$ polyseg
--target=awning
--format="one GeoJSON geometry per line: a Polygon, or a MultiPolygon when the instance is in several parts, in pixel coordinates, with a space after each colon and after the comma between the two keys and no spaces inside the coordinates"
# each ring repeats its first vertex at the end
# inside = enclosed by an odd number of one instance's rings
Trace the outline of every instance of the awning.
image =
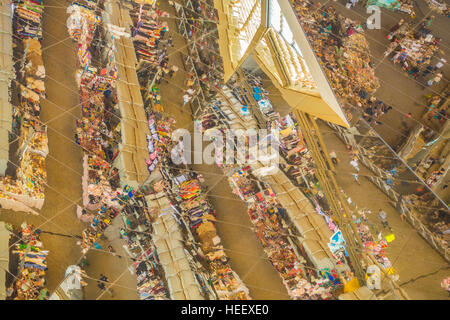
{"type": "Polygon", "coordinates": [[[121,115],[121,131],[122,141],[119,147],[119,155],[116,161],[116,165],[121,171],[121,182],[136,188],[148,179],[149,174],[145,160],[148,159],[147,138],[150,133],[135,66],[137,65],[137,61],[132,40],[128,37],[114,34],[114,28],[123,28],[126,32],[132,23],[128,10],[120,8],[119,3],[115,1],[110,1],[105,4],[105,10],[103,17],[105,25],[109,24],[111,28],[107,28],[107,38],[112,41],[116,51],[114,57],[118,73],[117,88],[118,103],[121,115]]]}

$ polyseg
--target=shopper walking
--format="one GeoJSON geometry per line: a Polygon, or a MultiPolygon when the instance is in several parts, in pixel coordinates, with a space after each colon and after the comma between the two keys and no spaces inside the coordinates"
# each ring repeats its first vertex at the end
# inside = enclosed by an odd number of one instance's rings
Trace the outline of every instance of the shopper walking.
{"type": "Polygon", "coordinates": [[[387,214],[384,210],[380,209],[379,208],[378,216],[381,221],[382,224],[384,228],[388,228],[392,231],[391,227],[390,227],[388,222],[387,219],[387,214]]]}
{"type": "Polygon", "coordinates": [[[190,101],[192,97],[188,94],[186,93],[187,94],[183,95],[183,100],[182,107],[183,107],[190,101]]]}
{"type": "Polygon", "coordinates": [[[358,174],[352,174],[354,179],[358,185],[360,185],[359,178],[358,174]]]}
{"type": "Polygon", "coordinates": [[[358,173],[360,170],[359,168],[358,161],[355,159],[354,159],[350,161],[350,166],[351,164],[358,173]]]}

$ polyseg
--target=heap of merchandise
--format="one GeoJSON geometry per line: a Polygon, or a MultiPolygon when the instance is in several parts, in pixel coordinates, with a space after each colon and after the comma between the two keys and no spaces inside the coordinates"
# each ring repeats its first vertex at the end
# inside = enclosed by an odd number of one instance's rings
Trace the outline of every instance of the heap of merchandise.
{"type": "Polygon", "coordinates": [[[40,230],[26,223],[21,224],[21,231],[19,235],[21,240],[15,246],[13,253],[18,254],[19,260],[18,271],[14,285],[14,291],[12,296],[14,300],[44,300],[48,299],[49,294],[45,286],[45,273],[47,269],[47,262],[46,262],[48,251],[42,250],[42,243],[39,238],[40,230]]]}
{"type": "Polygon", "coordinates": [[[122,198],[132,198],[135,193],[123,191],[120,187],[119,171],[111,166],[118,153],[118,142],[121,136],[120,127],[120,117],[117,106],[117,97],[115,88],[117,75],[113,54],[115,49],[111,47],[101,48],[96,46],[101,40],[98,26],[102,23],[100,16],[96,10],[102,10],[96,1],[75,1],[69,6],[67,11],[70,15],[68,21],[69,33],[78,44],[78,63],[79,69],[76,75],[80,90],[80,101],[82,108],[82,118],[76,121],[77,129],[75,140],[83,149],[84,153],[83,170],[83,202],[84,210],[80,208],[81,214],[89,216],[90,226],[82,232],[83,238],[82,245],[84,253],[93,246],[101,248],[97,240],[113,219],[122,210],[123,206],[118,200],[122,198]],[[97,65],[92,65],[90,61],[96,61],[97,65]],[[91,59],[92,55],[97,59],[91,59]],[[88,211],[96,212],[90,214],[88,211]]]}
{"type": "Polygon", "coordinates": [[[400,29],[391,40],[392,43],[385,55],[388,56],[394,51],[394,54],[391,60],[395,63],[400,63],[403,69],[416,78],[423,67],[430,64],[432,58],[439,48],[440,44],[440,39],[435,38],[428,27],[424,22],[417,31],[415,25],[408,25],[400,29]]]}
{"type": "Polygon", "coordinates": [[[150,237],[153,218],[148,211],[145,200],[141,197],[135,197],[130,199],[124,199],[127,204],[121,212],[125,227],[121,229],[120,233],[122,238],[126,240],[129,253],[134,262],[133,263],[137,278],[137,289],[141,300],[165,300],[169,298],[168,289],[161,276],[162,272],[155,247],[151,235],[150,237]]]}
{"type": "Polygon", "coordinates": [[[137,57],[139,61],[144,61],[148,64],[155,66],[162,62],[163,59],[159,60],[160,55],[156,54],[156,50],[160,41],[164,39],[164,34],[169,31],[167,23],[158,21],[158,16],[168,17],[169,15],[154,9],[155,3],[152,5],[143,3],[139,5],[139,4],[132,2],[132,8],[130,11],[130,15],[134,23],[133,38],[137,57]]]}
{"type": "MultiPolygon", "coordinates": [[[[160,163],[160,159],[168,156],[168,151],[171,144],[172,131],[171,124],[175,122],[172,118],[156,120],[155,115],[150,115],[149,120],[149,128],[152,135],[147,137],[148,144],[149,158],[147,161],[148,169],[150,173],[154,172],[160,163]]],[[[154,100],[154,104],[160,105],[159,102],[154,100]]]]}
{"type": "Polygon", "coordinates": [[[449,7],[445,2],[444,0],[426,0],[426,1],[431,9],[436,11],[441,14],[443,14],[447,16],[449,15],[449,7]]]}
{"type": "Polygon", "coordinates": [[[21,37],[14,37],[15,52],[20,58],[16,64],[17,70],[15,85],[19,93],[19,105],[14,107],[13,118],[13,134],[18,135],[21,145],[18,153],[20,157],[20,164],[16,171],[17,178],[14,180],[8,176],[1,180],[0,202],[3,208],[34,213],[31,207],[42,208],[44,200],[44,187],[46,180],[45,158],[48,152],[46,127],[41,124],[39,117],[41,109],[40,104],[40,99],[45,97],[45,88],[44,83],[45,73],[39,34],[43,6],[41,1],[20,1],[11,3],[15,10],[13,17],[14,33],[21,37]]]}
{"type": "Polygon", "coordinates": [[[44,9],[43,0],[15,0],[14,5],[16,6],[17,18],[19,23],[16,30],[17,35],[21,37],[28,38],[35,38],[41,40],[42,38],[42,29],[41,24],[42,16],[44,9]]]}
{"type": "MultiPolygon", "coordinates": [[[[373,94],[379,86],[379,81],[375,74],[369,54],[368,42],[362,34],[363,30],[362,25],[357,21],[353,21],[338,14],[333,6],[328,6],[320,10],[316,10],[311,2],[307,0],[291,0],[300,22],[302,26],[309,38],[315,52],[335,92],[343,102],[344,109],[347,101],[352,105],[358,105],[358,101],[353,101],[358,95],[362,91],[369,94],[373,94]]],[[[346,113],[348,119],[351,119],[351,110],[347,108],[346,113]]]]}
{"type": "MultiPolygon", "coordinates": [[[[168,63],[167,49],[159,49],[159,44],[168,44],[168,40],[164,39],[169,30],[167,23],[159,20],[159,17],[169,17],[167,13],[156,9],[156,1],[150,1],[138,3],[134,1],[127,1],[126,4],[128,6],[130,16],[133,22],[132,34],[136,57],[139,62],[136,69],[139,77],[139,81],[142,87],[145,87],[155,79],[158,78],[158,84],[162,76],[169,72],[168,63]]],[[[154,95],[158,92],[153,91],[154,95]]]]}
{"type": "Polygon", "coordinates": [[[198,179],[183,175],[176,177],[176,182],[179,182],[176,193],[180,205],[184,213],[183,217],[191,230],[195,235],[197,242],[201,243],[201,248],[207,259],[211,275],[210,279],[217,294],[218,299],[223,300],[246,300],[250,299],[247,289],[240,280],[238,276],[231,268],[229,264],[229,260],[224,251],[220,238],[217,234],[215,223],[216,219],[214,210],[206,198],[198,179]]]}
{"type": "Polygon", "coordinates": [[[414,18],[415,14],[413,2],[412,0],[368,0],[366,4],[367,6],[374,5],[379,7],[383,7],[389,9],[389,10],[398,11],[410,14],[411,17],[414,18]]]}

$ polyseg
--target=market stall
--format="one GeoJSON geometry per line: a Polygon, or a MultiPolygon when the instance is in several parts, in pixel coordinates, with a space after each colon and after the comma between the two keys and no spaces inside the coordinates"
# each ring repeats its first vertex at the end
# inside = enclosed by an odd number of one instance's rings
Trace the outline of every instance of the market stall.
{"type": "Polygon", "coordinates": [[[296,12],[297,17],[309,40],[334,92],[339,99],[349,121],[355,118],[353,106],[363,107],[358,93],[373,94],[380,85],[374,70],[367,40],[364,35],[364,30],[361,22],[346,18],[339,14],[333,6],[327,6],[320,10],[315,10],[311,2],[307,0],[291,0],[291,4],[296,12]]]}
{"type": "Polygon", "coordinates": [[[20,237],[20,241],[15,244],[15,248],[12,252],[19,256],[19,261],[17,275],[14,284],[14,291],[12,297],[15,300],[46,300],[49,296],[49,292],[45,287],[46,283],[45,276],[47,269],[47,259],[48,251],[43,249],[43,245],[40,239],[40,230],[24,222],[21,226],[20,237]]]}
{"type": "MultiPolygon", "coordinates": [[[[8,107],[3,104],[8,103],[9,99],[2,101],[2,105],[7,108],[2,110],[2,119],[12,116],[12,126],[6,131],[1,129],[2,135],[5,131],[8,137],[1,139],[9,144],[8,131],[18,136],[20,142],[19,155],[19,165],[16,170],[17,179],[13,180],[7,175],[0,183],[0,200],[4,207],[13,210],[35,213],[31,207],[42,208],[44,201],[44,187],[46,180],[45,158],[48,152],[46,127],[40,123],[40,99],[45,97],[45,87],[44,83],[45,73],[42,57],[40,24],[42,16],[43,6],[42,1],[20,1],[12,1],[9,8],[13,13],[12,20],[15,52],[21,57],[16,65],[16,74],[14,82],[19,94],[18,105],[13,107],[12,114],[8,111],[8,107]]],[[[8,75],[8,68],[7,61],[3,61],[7,72],[3,75],[8,75]]],[[[9,13],[3,17],[11,17],[9,13]]],[[[5,10],[4,3],[1,10],[5,10]]]]}
{"type": "Polygon", "coordinates": [[[120,231],[121,237],[126,240],[127,250],[134,262],[133,264],[137,277],[137,290],[141,300],[166,300],[170,298],[170,291],[165,277],[164,276],[165,272],[160,262],[160,258],[152,234],[153,224],[156,216],[151,216],[144,199],[135,197],[133,198],[122,198],[122,203],[126,203],[125,207],[121,210],[121,214],[124,226],[120,231]]]}
{"type": "Polygon", "coordinates": [[[211,275],[211,281],[218,299],[223,300],[246,300],[250,299],[249,292],[239,277],[231,268],[229,264],[229,260],[221,244],[221,240],[217,233],[215,225],[215,212],[203,192],[200,182],[198,178],[193,178],[184,174],[173,178],[176,185],[174,197],[175,195],[183,211],[183,218],[186,224],[194,235],[194,239],[201,244],[201,249],[208,262],[211,275]]]}

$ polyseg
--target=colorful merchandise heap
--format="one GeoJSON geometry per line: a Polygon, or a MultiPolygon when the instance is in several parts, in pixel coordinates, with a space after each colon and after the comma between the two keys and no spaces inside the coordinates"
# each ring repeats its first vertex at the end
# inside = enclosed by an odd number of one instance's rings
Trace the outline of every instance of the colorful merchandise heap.
{"type": "Polygon", "coordinates": [[[21,241],[17,243],[13,252],[14,253],[19,255],[19,261],[18,272],[14,286],[13,300],[44,300],[48,299],[49,294],[45,286],[45,272],[47,269],[47,262],[46,262],[48,251],[42,250],[42,243],[39,238],[40,229],[33,231],[34,227],[24,222],[21,226],[21,234],[20,232],[21,241]]]}
{"type": "Polygon", "coordinates": [[[16,32],[18,36],[25,38],[35,38],[41,41],[42,37],[42,31],[41,24],[42,16],[44,9],[43,0],[15,0],[14,6],[16,6],[17,18],[19,22],[16,32]]]}
{"type": "Polygon", "coordinates": [[[117,73],[114,63],[114,48],[99,48],[92,44],[95,37],[99,37],[97,28],[102,22],[97,10],[101,10],[95,1],[89,0],[83,1],[74,1],[67,11],[70,15],[67,22],[69,33],[78,44],[78,61],[79,69],[76,76],[80,89],[80,102],[82,106],[82,118],[77,121],[77,132],[75,136],[76,143],[82,147],[85,153],[83,164],[83,203],[84,209],[78,208],[80,219],[84,221],[82,215],[87,215],[90,226],[83,231],[83,238],[82,245],[84,253],[93,246],[101,248],[97,240],[113,219],[122,210],[123,204],[116,200],[123,197],[133,197],[133,192],[123,192],[120,188],[118,169],[112,169],[112,163],[118,153],[118,141],[120,141],[120,117],[115,106],[117,102],[115,84],[117,73]],[[93,54],[100,55],[99,51],[104,51],[106,61],[91,65],[91,58],[93,54]],[[95,214],[88,214],[88,210],[96,212],[95,214]]]}

